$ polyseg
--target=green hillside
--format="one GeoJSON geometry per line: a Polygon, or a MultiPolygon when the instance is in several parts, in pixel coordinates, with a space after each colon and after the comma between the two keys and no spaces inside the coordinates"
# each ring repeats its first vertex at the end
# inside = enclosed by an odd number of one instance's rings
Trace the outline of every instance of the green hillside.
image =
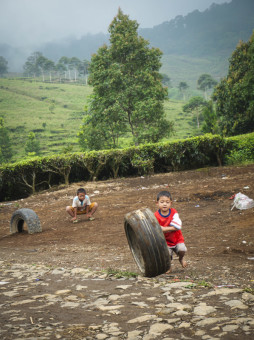
{"type": "Polygon", "coordinates": [[[185,81],[190,87],[190,91],[196,91],[195,95],[202,95],[201,91],[197,91],[197,81],[200,75],[205,73],[211,75],[215,80],[219,82],[221,78],[225,77],[228,71],[228,61],[223,58],[216,57],[210,57],[196,58],[187,56],[167,55],[162,55],[162,65],[161,72],[168,75],[170,77],[172,86],[177,87],[181,81],[185,81]]]}
{"type": "Polygon", "coordinates": [[[20,80],[0,79],[0,85],[1,89],[0,96],[0,114],[4,119],[6,127],[9,129],[12,143],[16,156],[15,158],[19,159],[25,156],[24,146],[26,142],[28,133],[32,130],[40,141],[42,151],[42,155],[58,152],[69,143],[73,145],[73,149],[77,151],[78,147],[76,139],[76,135],[82,120],[84,106],[86,103],[87,96],[91,93],[91,88],[87,86],[62,84],[52,84],[40,82],[20,80]]]}
{"type": "MultiPolygon", "coordinates": [[[[14,153],[13,161],[19,160],[26,157],[25,150],[25,146],[29,132],[33,131],[40,142],[41,148],[41,155],[47,155],[55,153],[60,153],[68,144],[72,145],[74,151],[80,151],[77,139],[77,133],[81,124],[85,106],[87,102],[88,96],[92,92],[92,88],[88,86],[73,84],[46,83],[32,80],[18,79],[2,79],[0,81],[0,116],[4,118],[5,124],[9,131],[10,136],[14,153]]],[[[192,116],[182,112],[182,108],[183,102],[170,100],[165,103],[165,111],[169,120],[175,121],[175,127],[176,133],[171,139],[183,138],[196,135],[195,122],[192,116]]],[[[122,141],[122,146],[128,146],[131,141],[127,138],[122,141]]]]}

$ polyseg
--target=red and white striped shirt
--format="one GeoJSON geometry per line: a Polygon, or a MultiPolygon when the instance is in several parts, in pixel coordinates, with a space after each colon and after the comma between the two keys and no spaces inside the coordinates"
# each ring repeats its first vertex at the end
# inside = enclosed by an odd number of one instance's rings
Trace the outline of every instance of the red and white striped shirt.
{"type": "Polygon", "coordinates": [[[164,234],[167,244],[169,247],[173,247],[177,245],[179,243],[184,243],[184,238],[181,231],[182,225],[182,223],[177,212],[174,208],[170,208],[168,216],[163,216],[160,211],[160,210],[156,211],[154,214],[158,221],[160,225],[160,226],[165,227],[172,226],[176,228],[177,230],[165,233],[164,234]]]}

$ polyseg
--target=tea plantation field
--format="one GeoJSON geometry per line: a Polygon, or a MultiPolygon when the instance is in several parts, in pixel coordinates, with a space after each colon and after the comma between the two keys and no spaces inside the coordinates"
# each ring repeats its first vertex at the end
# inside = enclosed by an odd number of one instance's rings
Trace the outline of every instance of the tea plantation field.
{"type": "MultiPolygon", "coordinates": [[[[72,148],[72,151],[81,151],[77,139],[77,134],[81,126],[84,113],[84,108],[88,101],[88,97],[92,92],[92,87],[74,83],[48,83],[30,79],[18,78],[10,79],[0,78],[0,117],[4,118],[5,126],[8,128],[14,154],[13,161],[20,160],[26,158],[25,147],[29,132],[33,131],[40,142],[42,156],[57,153],[61,153],[69,144],[72,148]]],[[[190,114],[182,113],[182,107],[185,103],[181,101],[166,100],[165,105],[165,111],[168,119],[175,121],[175,135],[169,138],[176,139],[189,137],[198,134],[195,125],[195,118],[190,114]]],[[[122,147],[130,145],[131,141],[127,135],[121,142],[122,147]]]]}

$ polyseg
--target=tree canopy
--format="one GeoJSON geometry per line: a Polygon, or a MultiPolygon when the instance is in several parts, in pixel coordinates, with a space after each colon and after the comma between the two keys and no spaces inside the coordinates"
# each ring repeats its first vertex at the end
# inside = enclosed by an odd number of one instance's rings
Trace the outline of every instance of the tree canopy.
{"type": "Polygon", "coordinates": [[[249,41],[245,43],[244,42],[240,42],[229,60],[229,69],[227,77],[221,80],[221,82],[217,85],[213,94],[213,98],[216,102],[216,112],[219,119],[219,125],[222,132],[227,135],[235,135],[252,132],[254,129],[254,32],[249,41]]]}
{"type": "Polygon", "coordinates": [[[207,102],[201,97],[199,96],[195,96],[190,99],[188,103],[186,103],[183,107],[183,111],[185,112],[189,112],[195,114],[197,123],[197,127],[199,130],[200,126],[200,114],[201,114],[203,109],[207,106],[207,102]]]}
{"type": "Polygon", "coordinates": [[[205,98],[207,101],[207,91],[212,88],[217,84],[217,81],[213,79],[211,75],[207,74],[202,74],[199,78],[197,82],[197,88],[202,91],[204,92],[205,98]]]}
{"type": "Polygon", "coordinates": [[[162,53],[158,48],[149,48],[149,43],[137,34],[138,23],[132,20],[119,9],[118,13],[109,26],[110,40],[110,46],[105,45],[99,48],[97,53],[93,55],[91,60],[89,81],[93,88],[93,93],[90,99],[89,108],[85,117],[82,128],[79,134],[79,138],[82,148],[94,149],[107,148],[114,148],[119,146],[119,138],[129,132],[135,144],[146,142],[156,142],[163,137],[168,135],[172,131],[173,125],[165,119],[163,103],[167,95],[167,89],[163,86],[161,81],[162,77],[159,72],[161,65],[160,60],[162,53]]]}

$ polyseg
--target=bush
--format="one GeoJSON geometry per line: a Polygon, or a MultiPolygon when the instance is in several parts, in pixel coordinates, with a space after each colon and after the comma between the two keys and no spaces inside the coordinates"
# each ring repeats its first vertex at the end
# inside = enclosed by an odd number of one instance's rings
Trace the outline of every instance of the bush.
{"type": "Polygon", "coordinates": [[[216,135],[206,135],[173,142],[148,144],[119,150],[115,149],[111,150],[106,150],[94,151],[83,153],[71,153],[48,157],[35,157],[31,159],[13,164],[7,164],[0,167],[0,201],[17,199],[25,197],[36,192],[50,188],[52,185],[67,184],[80,181],[99,180],[104,180],[111,178],[136,176],[175,171],[186,170],[204,167],[231,164],[254,161],[254,132],[252,134],[226,138],[216,135]]]}
{"type": "Polygon", "coordinates": [[[232,142],[233,148],[227,155],[225,160],[226,164],[231,165],[247,164],[250,163],[254,162],[254,133],[250,134],[249,134],[228,138],[228,140],[232,142]]]}

